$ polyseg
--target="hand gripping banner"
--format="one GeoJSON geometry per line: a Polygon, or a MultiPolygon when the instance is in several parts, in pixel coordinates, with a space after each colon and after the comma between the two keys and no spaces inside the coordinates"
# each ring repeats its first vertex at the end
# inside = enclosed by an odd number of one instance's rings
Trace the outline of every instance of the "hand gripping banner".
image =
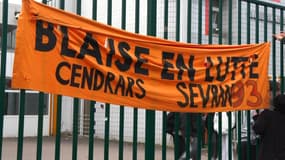
{"type": "Polygon", "coordinates": [[[57,94],[110,103],[154,110],[185,112],[214,112],[268,108],[269,104],[269,94],[268,71],[270,47],[269,43],[241,45],[203,45],[180,43],[147,36],[140,35],[113,28],[109,26],[57,9],[29,0],[23,0],[22,10],[18,22],[15,56],[12,81],[12,88],[35,90],[57,94]]]}

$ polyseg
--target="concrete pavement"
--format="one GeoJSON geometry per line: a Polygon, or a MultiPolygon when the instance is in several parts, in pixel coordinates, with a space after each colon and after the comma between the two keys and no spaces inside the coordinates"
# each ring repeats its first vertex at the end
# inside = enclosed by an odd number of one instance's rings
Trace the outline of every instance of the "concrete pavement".
{"type": "MultiPolygon", "coordinates": [[[[17,138],[4,138],[3,141],[2,160],[17,160],[17,138]]],[[[23,149],[23,160],[35,160],[36,158],[37,145],[37,141],[36,137],[31,137],[29,138],[24,138],[23,149]]],[[[43,141],[42,158],[44,160],[53,160],[55,157],[55,137],[43,137],[43,141]]],[[[72,136],[61,136],[61,150],[60,154],[61,160],[72,160],[72,136]]],[[[82,137],[78,137],[78,141],[77,160],[88,160],[88,137],[82,137]]],[[[104,160],[104,141],[100,139],[94,139],[94,160],[104,160]]],[[[118,151],[119,149],[117,141],[110,141],[109,146],[109,160],[114,160],[118,159],[118,151]]],[[[124,160],[132,160],[132,143],[124,142],[124,160]]],[[[138,150],[137,154],[138,160],[144,160],[144,144],[138,144],[138,150]]],[[[162,160],[162,153],[161,146],[156,146],[155,157],[156,160],[162,160]]],[[[173,160],[174,158],[173,147],[167,147],[167,160],[173,160]]],[[[206,150],[203,150],[202,156],[202,160],[206,160],[206,150]]]]}

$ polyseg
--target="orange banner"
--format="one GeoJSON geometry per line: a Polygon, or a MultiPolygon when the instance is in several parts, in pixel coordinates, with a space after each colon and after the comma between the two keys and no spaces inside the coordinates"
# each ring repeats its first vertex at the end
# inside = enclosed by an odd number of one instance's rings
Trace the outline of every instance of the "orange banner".
{"type": "Polygon", "coordinates": [[[256,109],[267,108],[269,104],[268,70],[270,47],[270,43],[242,45],[203,45],[180,43],[132,33],[110,27],[106,25],[29,0],[23,0],[22,10],[19,18],[16,39],[16,49],[12,82],[12,88],[28,89],[110,103],[154,110],[185,112],[213,112],[256,109]]]}

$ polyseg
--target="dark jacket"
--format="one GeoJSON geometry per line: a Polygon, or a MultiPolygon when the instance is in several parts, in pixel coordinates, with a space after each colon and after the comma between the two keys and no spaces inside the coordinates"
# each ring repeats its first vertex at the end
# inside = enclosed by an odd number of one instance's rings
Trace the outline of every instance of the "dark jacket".
{"type": "MultiPolygon", "coordinates": [[[[195,113],[189,113],[190,116],[189,117],[190,135],[190,136],[195,137],[197,136],[197,130],[198,132],[197,123],[197,119],[199,114],[195,113]]],[[[179,113],[179,129],[183,137],[184,136],[185,138],[186,133],[187,117],[187,113],[179,113]]],[[[174,117],[175,113],[173,112],[169,112],[167,116],[167,127],[166,132],[170,134],[174,134],[175,116],[174,117]]]]}
{"type": "Polygon", "coordinates": [[[285,160],[285,114],[284,114],[280,112],[268,110],[265,110],[257,117],[255,123],[252,129],[256,132],[254,133],[261,135],[261,143],[259,152],[258,156],[258,160],[285,160]]]}

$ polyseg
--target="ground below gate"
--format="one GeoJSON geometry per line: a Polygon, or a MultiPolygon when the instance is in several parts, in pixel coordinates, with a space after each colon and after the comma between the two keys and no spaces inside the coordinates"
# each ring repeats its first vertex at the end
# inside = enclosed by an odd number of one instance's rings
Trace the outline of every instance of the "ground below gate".
{"type": "MultiPolygon", "coordinates": [[[[3,143],[2,160],[13,160],[17,159],[17,138],[3,138],[3,143]]],[[[30,137],[24,138],[23,151],[23,160],[36,160],[37,141],[37,137],[30,137]]],[[[54,159],[55,151],[55,137],[43,137],[43,141],[42,158],[44,160],[50,160],[54,159]]],[[[61,160],[72,160],[72,137],[65,135],[61,137],[61,150],[60,154],[61,160]]],[[[78,149],[77,156],[78,154],[77,160],[88,160],[88,137],[81,137],[81,135],[78,139],[78,149]]],[[[104,140],[100,139],[94,139],[94,160],[104,160],[104,140]]],[[[118,159],[118,141],[110,141],[109,146],[109,159],[112,160],[118,159]]],[[[132,143],[124,143],[124,160],[132,160],[132,143]]],[[[144,144],[138,144],[138,148],[137,154],[138,160],[144,160],[144,144]]],[[[155,156],[155,160],[161,160],[162,153],[161,146],[156,146],[155,156]]],[[[174,152],[172,147],[167,147],[167,160],[173,160],[174,158],[173,152],[174,152]]],[[[202,160],[206,160],[207,158],[206,150],[202,150],[202,160]]]]}

